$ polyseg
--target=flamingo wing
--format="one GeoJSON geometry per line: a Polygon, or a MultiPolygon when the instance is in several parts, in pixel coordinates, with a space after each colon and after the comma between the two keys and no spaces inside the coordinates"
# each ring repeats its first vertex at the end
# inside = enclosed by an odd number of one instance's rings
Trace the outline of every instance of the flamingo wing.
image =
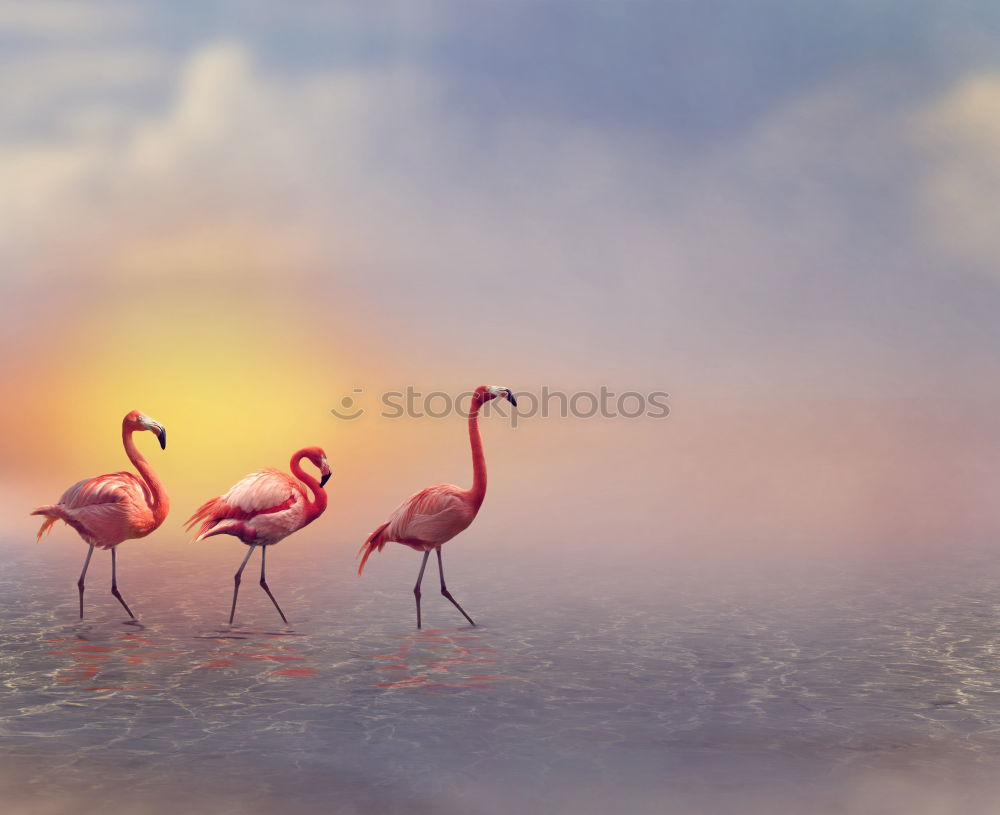
{"type": "Polygon", "coordinates": [[[257,537],[254,521],[261,521],[268,516],[266,525],[270,534],[280,530],[282,537],[297,528],[294,524],[301,511],[303,495],[301,486],[290,476],[275,469],[266,469],[251,474],[242,479],[223,495],[207,502],[198,509],[187,522],[187,529],[202,521],[196,540],[215,534],[229,533],[252,538],[257,537]]]}
{"type": "Polygon", "coordinates": [[[227,505],[250,516],[258,514],[278,511],[294,500],[301,496],[301,488],[294,478],[283,472],[272,469],[266,469],[248,475],[232,487],[222,498],[227,505]]]}
{"type": "Polygon", "coordinates": [[[82,480],[68,488],[60,498],[59,504],[68,509],[79,509],[84,507],[105,504],[140,501],[150,504],[151,500],[148,489],[144,482],[133,474],[128,472],[118,472],[82,480]]]}

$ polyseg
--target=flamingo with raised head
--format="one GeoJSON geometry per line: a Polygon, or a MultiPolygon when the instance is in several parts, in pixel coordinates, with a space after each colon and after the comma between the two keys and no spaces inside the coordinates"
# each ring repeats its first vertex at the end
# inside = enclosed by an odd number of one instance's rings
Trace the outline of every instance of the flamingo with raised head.
{"type": "Polygon", "coordinates": [[[41,506],[30,513],[46,517],[37,534],[36,543],[59,519],[74,528],[89,547],[78,583],[80,619],[84,616],[84,599],[85,578],[95,547],[111,550],[112,574],[111,593],[119,601],[131,618],[136,618],[118,590],[116,575],[116,547],[125,540],[142,538],[161,526],[169,511],[169,499],[162,484],[145,458],[138,452],[132,437],[135,431],[151,431],[157,436],[162,450],[166,445],[166,433],[163,425],[134,409],[124,417],[122,424],[123,443],[127,456],[142,478],[130,472],[121,472],[103,475],[80,481],[66,490],[57,504],[41,506]]]}
{"type": "Polygon", "coordinates": [[[393,511],[388,521],[377,528],[362,545],[359,555],[363,555],[358,571],[359,577],[372,551],[381,551],[387,542],[397,542],[424,553],[416,584],[413,590],[416,602],[417,627],[421,629],[421,584],[430,552],[435,550],[439,569],[441,594],[449,600],[474,627],[475,623],[447,589],[443,572],[441,546],[467,528],[475,518],[484,500],[487,482],[486,465],[478,423],[479,413],[483,404],[497,397],[506,398],[516,409],[516,400],[509,388],[481,385],[474,391],[469,413],[468,424],[473,464],[473,484],[469,490],[450,484],[440,484],[426,488],[409,497],[393,511]]]}
{"type": "Polygon", "coordinates": [[[237,483],[225,494],[203,504],[186,523],[188,530],[201,521],[195,541],[222,534],[232,535],[250,547],[234,578],[234,591],[229,623],[233,623],[242,573],[256,546],[261,547],[261,571],[260,584],[273,603],[283,621],[287,624],[287,619],[266,582],[265,568],[267,548],[309,524],[323,513],[327,505],[327,497],[323,488],[330,477],[331,472],[324,451],[318,447],[305,447],[292,455],[289,466],[294,477],[275,469],[268,468],[250,474],[237,483]],[[301,469],[300,462],[304,457],[320,470],[321,477],[319,481],[301,469]],[[312,494],[312,498],[306,493],[306,487],[312,494]]]}

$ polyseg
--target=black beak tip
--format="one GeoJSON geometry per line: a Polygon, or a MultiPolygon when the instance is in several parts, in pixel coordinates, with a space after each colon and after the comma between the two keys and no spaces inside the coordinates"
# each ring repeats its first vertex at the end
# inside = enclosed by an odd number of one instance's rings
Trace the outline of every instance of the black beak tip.
{"type": "Polygon", "coordinates": [[[165,429],[161,428],[158,440],[162,450],[166,448],[166,433],[165,429]]]}
{"type": "Polygon", "coordinates": [[[320,487],[324,487],[327,482],[331,476],[331,473],[326,473],[321,476],[320,487]]]}
{"type": "Polygon", "coordinates": [[[513,394],[508,392],[507,397],[507,398],[510,402],[515,408],[517,407],[517,403],[515,398],[513,394]]]}

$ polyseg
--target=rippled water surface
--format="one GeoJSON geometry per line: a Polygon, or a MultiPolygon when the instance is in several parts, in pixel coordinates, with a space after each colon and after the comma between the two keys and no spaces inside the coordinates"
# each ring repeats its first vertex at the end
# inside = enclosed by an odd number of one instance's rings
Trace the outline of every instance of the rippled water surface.
{"type": "Polygon", "coordinates": [[[904,556],[678,566],[667,556],[604,560],[512,554],[498,546],[452,550],[448,585],[481,626],[469,628],[438,593],[432,569],[425,583],[425,630],[415,630],[410,590],[420,558],[407,550],[386,551],[360,581],[346,555],[320,563],[280,546],[269,559],[269,581],[292,623],[284,627],[254,579],[246,580],[235,626],[225,624],[232,574],[242,553],[237,543],[195,568],[190,560],[145,557],[136,544],[122,547],[121,587],[141,622],[128,624],[108,591],[108,555],[95,555],[88,585],[86,621],[75,620],[75,579],[85,549],[62,544],[1,547],[2,637],[0,644],[0,777],[7,809],[16,813],[102,812],[363,813],[756,813],[992,813],[1000,810],[996,755],[1000,753],[1000,559],[986,549],[904,556]]]}

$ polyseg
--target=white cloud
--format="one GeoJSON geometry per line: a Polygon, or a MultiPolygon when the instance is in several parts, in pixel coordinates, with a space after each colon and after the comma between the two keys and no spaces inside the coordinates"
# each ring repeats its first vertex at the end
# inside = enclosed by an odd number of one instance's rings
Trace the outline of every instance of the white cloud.
{"type": "Polygon", "coordinates": [[[51,245],[90,264],[60,267],[99,283],[115,270],[158,275],[171,265],[226,277],[249,267],[244,286],[264,285],[270,277],[318,280],[317,296],[337,300],[349,291],[355,305],[392,316],[381,332],[401,342],[417,321],[450,338],[466,332],[470,312],[490,328],[513,325],[545,327],[546,351],[553,359],[582,344],[600,346],[610,359],[644,347],[635,364],[653,364],[664,346],[733,358],[769,347],[772,361],[818,350],[785,338],[807,333],[836,354],[867,339],[865,332],[844,329],[851,320],[885,323],[863,285],[865,276],[899,274],[922,241],[886,226],[906,216],[906,198],[927,172],[922,150],[909,139],[908,120],[895,109],[878,110],[858,80],[831,84],[774,111],[749,132],[701,153],[682,153],[643,134],[515,115],[487,127],[448,105],[434,76],[400,67],[326,70],[284,76],[266,68],[240,42],[215,42],[180,63],[170,103],[150,114],[123,106],[81,104],[65,114],[76,126],[60,141],[0,144],[0,166],[9,182],[0,189],[0,215],[9,226],[0,246],[19,268],[46,267],[51,245]],[[272,236],[254,264],[232,247],[266,234],[272,236]],[[872,245],[882,253],[867,270],[872,245]]]}
{"type": "Polygon", "coordinates": [[[43,114],[56,114],[54,118],[59,119],[59,110],[77,108],[82,102],[146,86],[166,78],[169,62],[161,55],[148,49],[106,47],[101,49],[75,51],[58,49],[27,55],[11,54],[0,62],[0,68],[8,79],[1,92],[0,121],[5,127],[10,127],[43,114]]]}
{"type": "Polygon", "coordinates": [[[625,177],[634,172],[636,157],[610,150],[599,133],[554,129],[535,121],[512,121],[487,143],[441,102],[434,79],[411,69],[339,70],[284,77],[262,69],[241,43],[217,42],[200,49],[182,64],[176,78],[176,92],[166,108],[133,122],[124,116],[115,124],[113,107],[82,105],[66,114],[82,124],[60,140],[0,144],[0,164],[9,183],[0,188],[0,215],[8,226],[0,243],[12,267],[37,277],[39,269],[60,269],[69,284],[84,280],[92,292],[112,279],[116,269],[132,274],[160,274],[169,264],[207,275],[215,263],[224,279],[244,267],[246,255],[231,248],[241,240],[251,246],[255,236],[274,235],[243,287],[319,275],[318,295],[339,298],[347,291],[367,306],[404,317],[387,323],[383,331],[406,333],[410,314],[442,332],[467,333],[470,309],[485,324],[563,323],[567,329],[549,344],[553,354],[577,332],[589,334],[587,316],[607,310],[611,281],[662,261],[665,239],[651,219],[630,203],[625,177]]]}

